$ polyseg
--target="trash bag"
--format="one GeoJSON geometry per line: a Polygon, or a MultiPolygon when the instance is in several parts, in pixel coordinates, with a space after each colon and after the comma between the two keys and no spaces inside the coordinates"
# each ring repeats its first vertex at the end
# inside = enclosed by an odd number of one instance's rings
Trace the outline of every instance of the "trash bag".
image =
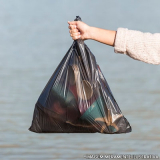
{"type": "MultiPolygon", "coordinates": [[[[101,70],[99,66],[96,61],[95,57],[83,40],[79,39],[73,41],[73,43],[65,55],[56,69],[45,87],[42,92],[37,102],[36,102],[31,126],[29,129],[30,131],[38,133],[93,133],[97,132],[106,134],[110,134],[125,133],[131,132],[131,127],[129,123],[122,113],[101,70]]],[[[77,16],[76,17],[75,21],[81,21],[81,17],[77,16]]]]}

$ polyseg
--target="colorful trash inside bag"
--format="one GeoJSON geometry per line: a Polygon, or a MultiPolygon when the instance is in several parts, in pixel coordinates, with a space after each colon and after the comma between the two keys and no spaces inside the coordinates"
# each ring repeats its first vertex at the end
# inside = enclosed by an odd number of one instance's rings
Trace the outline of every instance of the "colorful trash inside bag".
{"type": "MultiPolygon", "coordinates": [[[[45,87],[42,92],[35,106],[32,123],[29,129],[30,131],[38,133],[93,133],[97,132],[106,134],[125,133],[131,132],[132,130],[130,125],[126,118],[123,115],[117,103],[114,98],[109,86],[99,66],[96,62],[95,57],[83,40],[79,39],[73,41],[73,43],[65,55],[56,69],[45,87]]],[[[77,15],[75,21],[81,20],[81,18],[77,15]]]]}

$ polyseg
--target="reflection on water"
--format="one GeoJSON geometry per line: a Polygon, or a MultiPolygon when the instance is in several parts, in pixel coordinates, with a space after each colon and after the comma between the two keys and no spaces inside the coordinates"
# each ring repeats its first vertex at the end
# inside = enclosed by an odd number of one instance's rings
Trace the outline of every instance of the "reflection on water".
{"type": "Polygon", "coordinates": [[[92,1],[92,8],[88,11],[88,6],[91,2],[82,1],[77,4],[77,1],[60,1],[56,2],[51,0],[45,1],[23,1],[25,0],[7,1],[1,0],[0,11],[0,102],[1,107],[0,116],[0,159],[8,160],[11,159],[44,159],[83,159],[84,154],[158,154],[160,149],[160,127],[159,123],[160,111],[160,84],[160,67],[157,65],[152,65],[134,60],[125,55],[115,54],[112,48],[94,41],[85,41],[95,56],[100,67],[109,84],[114,96],[120,107],[124,115],[128,120],[133,128],[131,133],[116,135],[108,135],[96,133],[89,134],[85,133],[81,134],[38,134],[27,131],[31,124],[33,114],[34,106],[42,90],[59,63],[73,42],[69,35],[67,20],[73,20],[78,14],[87,24],[102,28],[115,29],[118,27],[126,27],[143,31],[158,32],[160,27],[157,21],[160,12],[158,7],[160,2],[158,0],[145,2],[136,0],[129,3],[126,0],[122,2],[118,2],[114,0],[110,2],[102,0],[100,4],[99,1],[92,1]],[[152,12],[148,11],[153,8],[152,12]],[[152,23],[148,24],[149,20],[152,23]]]}

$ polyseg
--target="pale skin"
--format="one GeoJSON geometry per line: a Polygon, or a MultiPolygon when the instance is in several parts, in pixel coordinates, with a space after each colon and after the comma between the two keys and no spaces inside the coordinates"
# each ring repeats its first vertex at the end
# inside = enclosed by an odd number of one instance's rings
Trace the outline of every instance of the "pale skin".
{"type": "Polygon", "coordinates": [[[114,47],[114,44],[116,35],[116,31],[112,30],[103,29],[95,27],[90,26],[81,21],[68,21],[69,27],[68,25],[70,36],[71,36],[73,40],[81,39],[83,40],[87,40],[89,39],[97,41],[101,43],[103,43],[110,46],[114,47]]]}

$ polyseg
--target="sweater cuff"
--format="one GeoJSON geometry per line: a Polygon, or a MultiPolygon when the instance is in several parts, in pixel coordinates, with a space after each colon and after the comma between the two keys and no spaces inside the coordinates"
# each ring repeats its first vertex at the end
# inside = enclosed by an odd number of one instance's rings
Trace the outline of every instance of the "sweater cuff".
{"type": "Polygon", "coordinates": [[[127,37],[127,33],[128,29],[126,28],[118,28],[117,31],[115,41],[114,48],[114,52],[117,53],[126,54],[126,49],[127,37]]]}

